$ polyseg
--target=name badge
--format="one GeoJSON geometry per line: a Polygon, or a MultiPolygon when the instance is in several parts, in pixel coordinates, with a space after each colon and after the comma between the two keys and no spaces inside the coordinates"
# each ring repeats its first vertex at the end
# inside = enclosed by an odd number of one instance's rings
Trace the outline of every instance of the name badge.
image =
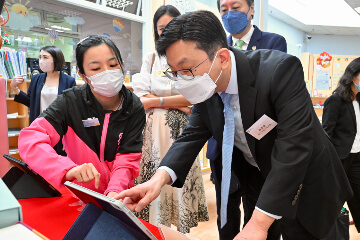
{"type": "Polygon", "coordinates": [[[257,121],[247,130],[245,131],[254,137],[258,140],[259,140],[263,137],[274,128],[277,124],[277,123],[266,115],[265,114],[257,121]]]}
{"type": "Polygon", "coordinates": [[[100,124],[98,119],[94,117],[93,118],[89,118],[86,120],[82,120],[84,127],[88,127],[99,126],[100,124]]]}
{"type": "Polygon", "coordinates": [[[156,76],[163,77],[167,76],[164,74],[164,72],[166,70],[157,70],[156,72],[156,76]]]}

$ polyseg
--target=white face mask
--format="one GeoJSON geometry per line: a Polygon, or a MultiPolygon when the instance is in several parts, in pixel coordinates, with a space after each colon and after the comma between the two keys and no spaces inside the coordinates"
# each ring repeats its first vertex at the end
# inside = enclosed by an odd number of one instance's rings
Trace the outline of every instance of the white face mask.
{"type": "Polygon", "coordinates": [[[93,91],[103,96],[108,97],[112,97],[119,93],[123,85],[124,81],[124,76],[121,70],[120,69],[117,69],[113,70],[107,70],[92,76],[88,77],[85,78],[88,78],[91,82],[91,84],[93,91]]]}
{"type": "Polygon", "coordinates": [[[39,65],[40,69],[44,72],[53,72],[54,68],[53,63],[52,61],[44,60],[40,59],[42,60],[39,60],[39,65]]]}
{"type": "Polygon", "coordinates": [[[175,83],[175,87],[191,104],[195,104],[206,101],[208,99],[213,95],[217,86],[216,84],[222,73],[222,69],[221,71],[215,82],[212,79],[209,75],[214,64],[217,54],[218,53],[216,53],[210,69],[208,73],[204,73],[204,75],[200,76],[195,76],[195,78],[191,80],[186,80],[179,78],[178,79],[175,83]]]}

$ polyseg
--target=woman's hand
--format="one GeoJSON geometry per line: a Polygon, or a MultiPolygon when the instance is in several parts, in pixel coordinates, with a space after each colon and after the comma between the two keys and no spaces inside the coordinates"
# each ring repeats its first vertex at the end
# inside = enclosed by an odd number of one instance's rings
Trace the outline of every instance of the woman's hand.
{"type": "Polygon", "coordinates": [[[142,97],[140,97],[140,99],[144,106],[145,111],[150,108],[153,107],[154,107],[154,100],[158,100],[156,98],[142,97]]]}
{"type": "MultiPolygon", "coordinates": [[[[108,197],[112,198],[119,193],[116,192],[109,192],[107,195],[108,197]]],[[[122,201],[122,200],[121,199],[121,201],[122,201]]]]}
{"type": "Polygon", "coordinates": [[[98,189],[100,181],[100,174],[97,170],[93,165],[92,163],[85,163],[81,165],[73,168],[69,170],[66,174],[64,178],[65,181],[71,181],[75,180],[79,183],[85,183],[85,184],[89,183],[94,180],[95,180],[95,188],[98,189]]]}
{"type": "Polygon", "coordinates": [[[177,109],[187,114],[188,115],[192,114],[191,113],[191,109],[193,108],[189,107],[178,107],[175,109],[177,109]]]}
{"type": "Polygon", "coordinates": [[[12,79],[12,80],[10,84],[10,88],[13,89],[15,89],[16,88],[18,84],[20,84],[24,82],[24,77],[27,75],[18,75],[16,76],[12,79]]]}

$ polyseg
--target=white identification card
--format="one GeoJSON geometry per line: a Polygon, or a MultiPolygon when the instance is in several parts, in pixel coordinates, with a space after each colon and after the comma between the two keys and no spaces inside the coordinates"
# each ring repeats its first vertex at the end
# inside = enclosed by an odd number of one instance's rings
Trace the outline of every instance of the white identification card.
{"type": "Polygon", "coordinates": [[[263,137],[274,128],[277,124],[277,123],[266,115],[265,114],[257,121],[247,130],[245,131],[254,137],[258,140],[259,140],[263,137]]]}
{"type": "Polygon", "coordinates": [[[84,127],[91,127],[100,125],[100,124],[98,119],[93,117],[94,118],[89,118],[86,120],[82,120],[84,127]]]}

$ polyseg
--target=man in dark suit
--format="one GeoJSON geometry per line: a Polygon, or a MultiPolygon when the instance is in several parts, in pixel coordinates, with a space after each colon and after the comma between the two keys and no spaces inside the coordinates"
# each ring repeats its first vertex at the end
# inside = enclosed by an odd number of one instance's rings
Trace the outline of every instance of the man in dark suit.
{"type": "MultiPolygon", "coordinates": [[[[263,32],[250,22],[254,14],[254,0],[218,0],[217,3],[219,12],[220,12],[225,29],[232,35],[227,36],[228,45],[243,50],[270,49],[282,51],[286,53],[287,49],[286,41],[284,37],[275,33],[263,32]]],[[[227,228],[221,228],[219,214],[218,215],[218,226],[220,238],[223,239],[231,238],[237,234],[240,230],[241,218],[241,213],[239,207],[238,207],[241,202],[241,194],[238,189],[240,185],[236,175],[232,173],[230,188],[230,193],[228,203],[228,208],[232,209],[233,214],[228,217],[227,228]]],[[[221,147],[212,136],[208,142],[206,157],[210,160],[210,165],[212,169],[218,160],[217,158],[221,158],[221,147]]],[[[244,220],[243,227],[248,222],[255,207],[256,199],[248,199],[243,195],[244,220]]],[[[268,240],[273,240],[280,239],[280,229],[278,224],[273,224],[271,228],[269,229],[268,240]]],[[[211,176],[216,188],[220,188],[220,177],[213,170],[211,176]]],[[[217,210],[220,211],[219,201],[217,201],[217,210]]]]}
{"type": "MultiPolygon", "coordinates": [[[[166,154],[154,176],[147,182],[120,193],[114,198],[123,200],[129,209],[139,211],[158,196],[162,187],[166,184],[181,187],[197,155],[207,140],[212,136],[220,143],[230,140],[228,135],[223,140],[224,124],[230,120],[227,114],[224,119],[224,105],[219,94],[230,96],[230,106],[226,102],[226,111],[233,109],[233,119],[235,130],[231,167],[239,179],[243,193],[248,197],[257,199],[255,209],[248,223],[234,239],[266,239],[268,229],[275,219],[279,219],[283,240],[318,239],[325,236],[334,223],[345,201],[353,195],[350,186],[335,150],[323,130],[313,109],[311,101],[304,82],[302,66],[298,58],[278,51],[261,50],[244,52],[232,48],[228,49],[225,33],[220,22],[215,15],[207,11],[197,11],[177,17],[166,26],[156,45],[159,55],[166,55],[170,69],[165,74],[175,81],[175,86],[185,98],[194,104],[188,125],[166,154]],[[266,119],[259,128],[253,128],[249,135],[246,131],[255,123],[259,123],[259,118],[266,119]],[[274,121],[278,125],[270,130],[270,125],[274,126],[274,121]]],[[[221,176],[221,180],[229,178],[222,173],[222,168],[228,168],[229,162],[218,160],[214,169],[221,176]]],[[[228,210],[224,216],[233,214],[228,210]]],[[[220,200],[227,198],[223,195],[220,200]]],[[[225,153],[224,160],[228,157],[225,153]]]]}
{"type": "Polygon", "coordinates": [[[227,32],[231,34],[227,37],[228,45],[233,46],[238,48],[238,40],[242,40],[240,49],[245,50],[268,49],[278,50],[287,53],[287,44],[285,38],[282,36],[274,33],[266,32],[261,31],[257,26],[251,24],[251,20],[254,14],[254,0],[217,0],[218,9],[222,18],[223,24],[227,32]]]}

